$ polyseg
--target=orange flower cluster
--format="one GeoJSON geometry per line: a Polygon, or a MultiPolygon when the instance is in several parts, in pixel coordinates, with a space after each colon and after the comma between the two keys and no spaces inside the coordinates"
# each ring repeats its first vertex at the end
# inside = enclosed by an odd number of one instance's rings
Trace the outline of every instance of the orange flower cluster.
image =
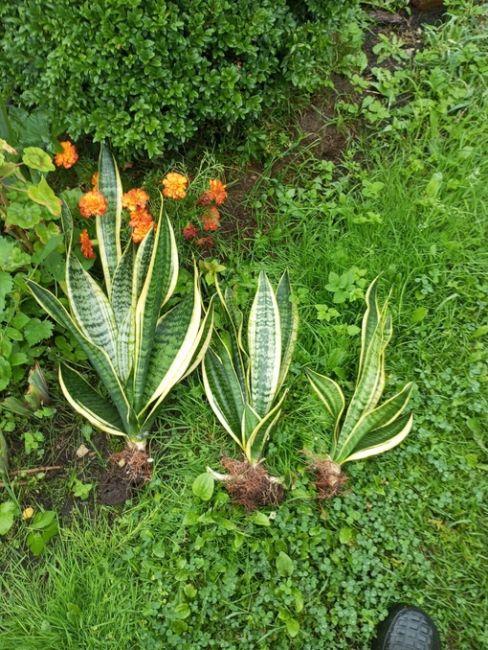
{"type": "Polygon", "coordinates": [[[170,172],[162,180],[163,189],[162,194],[167,198],[178,200],[184,199],[186,196],[188,184],[188,178],[182,174],[175,172],[170,172]]]}
{"type": "Polygon", "coordinates": [[[149,200],[149,195],[143,189],[139,188],[134,188],[129,191],[123,194],[122,201],[122,206],[127,209],[131,212],[139,208],[143,209],[146,207],[149,200]]]}
{"type": "Polygon", "coordinates": [[[124,194],[122,200],[122,205],[130,212],[130,219],[129,224],[132,229],[132,241],[139,244],[144,238],[151,228],[155,226],[152,215],[146,207],[149,200],[149,195],[142,188],[134,188],[124,194]]]}
{"type": "Polygon", "coordinates": [[[88,259],[93,259],[96,257],[93,249],[93,245],[88,233],[87,229],[84,229],[80,234],[80,243],[81,251],[84,257],[88,259]]]}
{"type": "Polygon", "coordinates": [[[204,231],[215,231],[219,228],[220,224],[220,215],[219,211],[216,207],[212,206],[201,215],[202,226],[204,231]]]}
{"type": "MultiPolygon", "coordinates": [[[[202,229],[206,232],[215,232],[220,226],[220,213],[217,207],[223,204],[227,197],[226,185],[220,179],[210,179],[209,184],[209,189],[202,193],[197,201],[197,205],[206,206],[208,207],[200,216],[202,229]]],[[[198,235],[199,231],[195,225],[189,222],[181,232],[186,240],[195,240],[196,245],[203,248],[212,248],[215,244],[213,237],[207,236],[195,239],[198,235]]]]}
{"type": "Polygon", "coordinates": [[[54,159],[55,165],[59,167],[63,167],[67,169],[71,168],[77,161],[79,157],[76,148],[71,141],[62,141],[59,143],[62,148],[62,152],[55,154],[54,159]]]}
{"type": "Polygon", "coordinates": [[[101,192],[95,189],[83,194],[79,201],[79,209],[82,216],[86,218],[94,216],[100,216],[104,215],[107,209],[107,201],[101,192]]]}
{"type": "Polygon", "coordinates": [[[202,205],[210,205],[213,203],[220,205],[224,203],[227,197],[226,185],[222,183],[222,181],[218,179],[210,179],[209,184],[209,190],[203,192],[197,201],[197,204],[202,205]]]}

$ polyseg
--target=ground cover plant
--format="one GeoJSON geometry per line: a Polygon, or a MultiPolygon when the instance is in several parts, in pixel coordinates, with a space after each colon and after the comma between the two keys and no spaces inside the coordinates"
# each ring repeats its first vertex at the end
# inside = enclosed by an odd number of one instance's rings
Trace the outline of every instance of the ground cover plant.
{"type": "MultiPolygon", "coordinates": [[[[63,470],[49,479],[23,477],[0,501],[17,500],[13,526],[0,539],[0,640],[3,648],[254,648],[367,650],[376,625],[393,602],[412,602],[425,608],[437,621],[447,650],[479,650],[488,644],[485,555],[487,482],[486,355],[488,172],[486,6],[463,0],[451,4],[441,23],[423,28],[420,44],[417,26],[403,15],[368,14],[354,29],[382,33],[379,64],[375,52],[377,36],[366,37],[365,52],[355,54],[364,71],[337,81],[339,92],[319,96],[294,123],[269,120],[268,156],[246,168],[245,156],[221,160],[240,182],[227,183],[228,200],[222,210],[222,229],[211,256],[220,263],[201,285],[213,293],[216,272],[222,287],[230,287],[241,310],[251,303],[257,275],[264,268],[274,286],[288,267],[301,322],[280,424],[268,442],[265,461],[270,474],[284,478],[288,498],[280,505],[248,513],[232,504],[223,487],[192,489],[196,477],[236,447],[212,414],[197,374],[176,386],[152,432],[153,480],[122,507],[103,508],[96,470],[103,465],[105,442],[66,408],[53,380],[50,385],[56,416],[39,422],[45,438],[43,463],[63,459],[63,470]],[[398,392],[409,378],[418,386],[410,401],[415,417],[412,432],[398,448],[364,462],[350,463],[346,489],[330,501],[319,503],[302,448],[326,456],[333,438],[323,435],[331,423],[304,376],[306,366],[334,380],[352,395],[360,349],[361,316],[367,285],[381,272],[380,304],[391,286],[390,308],[395,326],[394,344],[388,348],[386,399],[398,392]],[[33,561],[24,543],[30,522],[20,514],[28,509],[59,512],[60,529],[40,558],[33,561]],[[84,494],[74,477],[90,492],[85,500],[66,491],[84,494]],[[91,451],[80,458],[74,453],[83,443],[91,451]]],[[[19,419],[7,438],[13,442],[32,422],[19,419]]],[[[17,448],[11,460],[15,468],[30,458],[17,448]]],[[[386,7],[368,4],[373,12],[386,7]]]]}

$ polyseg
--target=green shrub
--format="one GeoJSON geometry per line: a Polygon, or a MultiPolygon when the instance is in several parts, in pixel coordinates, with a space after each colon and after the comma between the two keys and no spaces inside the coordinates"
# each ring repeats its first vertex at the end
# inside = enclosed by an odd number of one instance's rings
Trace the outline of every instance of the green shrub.
{"type": "Polygon", "coordinates": [[[133,0],[123,3],[118,0],[79,1],[61,0],[47,4],[41,0],[20,0],[15,3],[2,3],[0,10],[0,51],[3,63],[0,72],[0,85],[25,107],[42,106],[74,139],[86,133],[98,140],[109,138],[113,146],[123,151],[147,151],[151,157],[167,148],[177,147],[200,131],[208,136],[209,128],[217,132],[228,129],[235,123],[255,119],[265,106],[273,104],[282,95],[285,81],[309,91],[321,84],[332,64],[333,21],[344,16],[356,0],[321,3],[335,9],[319,11],[318,18],[328,18],[324,23],[316,22],[314,11],[304,12],[293,2],[285,0],[193,0],[189,2],[165,0],[133,0]]]}

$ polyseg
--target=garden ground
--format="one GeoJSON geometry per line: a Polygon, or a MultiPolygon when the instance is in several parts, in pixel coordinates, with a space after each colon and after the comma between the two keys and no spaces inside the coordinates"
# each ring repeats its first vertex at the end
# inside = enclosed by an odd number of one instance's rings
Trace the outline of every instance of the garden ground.
{"type": "MultiPolygon", "coordinates": [[[[291,390],[282,419],[268,446],[267,463],[274,474],[284,476],[289,490],[282,507],[249,514],[230,504],[227,494],[219,487],[207,503],[192,494],[192,481],[208,465],[218,470],[220,455],[233,451],[205,400],[196,376],[178,387],[162,413],[151,442],[155,478],[119,507],[102,504],[119,500],[107,483],[105,462],[111,442],[93,432],[68,410],[52,380],[57,416],[43,428],[43,464],[63,465],[63,470],[41,480],[31,477],[19,491],[20,506],[58,510],[61,532],[38,560],[26,558],[21,527],[0,550],[0,638],[2,649],[243,648],[366,649],[391,603],[415,602],[434,616],[448,650],[479,650],[487,645],[486,504],[488,457],[486,392],[488,167],[487,16],[480,4],[455,3],[441,24],[424,27],[421,49],[402,35],[400,24],[382,24],[384,33],[362,74],[336,78],[338,91],[317,98],[313,106],[268,119],[264,154],[257,165],[245,149],[234,157],[215,155],[232,180],[224,232],[215,255],[226,266],[220,280],[237,286],[243,304],[251,294],[258,271],[264,267],[275,283],[287,266],[297,295],[302,327],[291,373],[291,390]],[[390,392],[409,379],[416,381],[414,430],[401,447],[378,458],[345,466],[350,478],[346,492],[327,503],[318,503],[302,449],[327,452],[328,424],[305,384],[302,369],[307,365],[332,376],[350,391],[354,377],[365,286],[380,273],[383,297],[390,288],[395,332],[386,360],[390,392]],[[82,442],[95,452],[77,460],[76,452],[82,442]]],[[[148,185],[162,174],[151,169],[146,178],[148,185]]],[[[18,464],[31,462],[19,453],[18,464]]]]}

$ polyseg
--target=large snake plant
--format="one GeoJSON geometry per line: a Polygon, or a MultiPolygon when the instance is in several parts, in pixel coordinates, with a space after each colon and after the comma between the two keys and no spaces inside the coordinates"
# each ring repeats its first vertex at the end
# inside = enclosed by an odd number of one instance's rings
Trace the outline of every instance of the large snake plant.
{"type": "Polygon", "coordinates": [[[229,328],[220,334],[214,332],[211,344],[206,353],[203,363],[203,381],[208,400],[218,420],[240,448],[249,464],[255,464],[260,461],[265,445],[272,429],[280,416],[282,407],[287,391],[282,389],[290,364],[297,336],[298,318],[296,306],[293,301],[288,272],[284,273],[275,292],[265,273],[261,271],[248,322],[246,347],[243,338],[243,315],[236,305],[232,292],[227,288],[224,297],[217,283],[217,288],[229,328]]]}
{"type": "Polygon", "coordinates": [[[331,379],[307,368],[307,375],[313,390],[318,396],[333,422],[333,432],[332,445],[327,459],[321,462],[315,461],[314,466],[318,474],[318,484],[323,496],[331,496],[339,491],[345,479],[340,467],[350,461],[359,460],[383,453],[401,443],[412,429],[413,415],[405,413],[412,391],[412,383],[407,383],[400,392],[378,406],[384,390],[385,382],[385,351],[392,335],[392,322],[386,304],[380,308],[377,298],[377,279],[372,282],[366,293],[366,302],[367,308],[363,318],[359,367],[355,389],[347,410],[345,397],[340,387],[331,379]]]}
{"type": "Polygon", "coordinates": [[[104,280],[103,286],[83,268],[73,250],[73,222],[67,205],[63,205],[63,221],[67,244],[67,254],[65,284],[69,305],[69,312],[54,294],[32,281],[28,282],[30,290],[46,312],[69,332],[87,356],[101,381],[98,388],[85,379],[75,368],[63,363],[59,369],[59,381],[65,397],[72,407],[93,425],[107,433],[125,437],[131,447],[144,450],[149,430],[160,406],[174,385],[191,372],[200,362],[210,339],[213,319],[211,309],[204,315],[197,272],[195,268],[192,294],[175,305],[169,304],[178,278],[178,256],[173,229],[161,206],[157,227],[150,230],[138,247],[129,241],[122,250],[121,226],[122,204],[122,187],[116,163],[107,147],[102,144],[99,161],[99,188],[107,202],[107,213],[96,218],[97,237],[104,280]]]}

